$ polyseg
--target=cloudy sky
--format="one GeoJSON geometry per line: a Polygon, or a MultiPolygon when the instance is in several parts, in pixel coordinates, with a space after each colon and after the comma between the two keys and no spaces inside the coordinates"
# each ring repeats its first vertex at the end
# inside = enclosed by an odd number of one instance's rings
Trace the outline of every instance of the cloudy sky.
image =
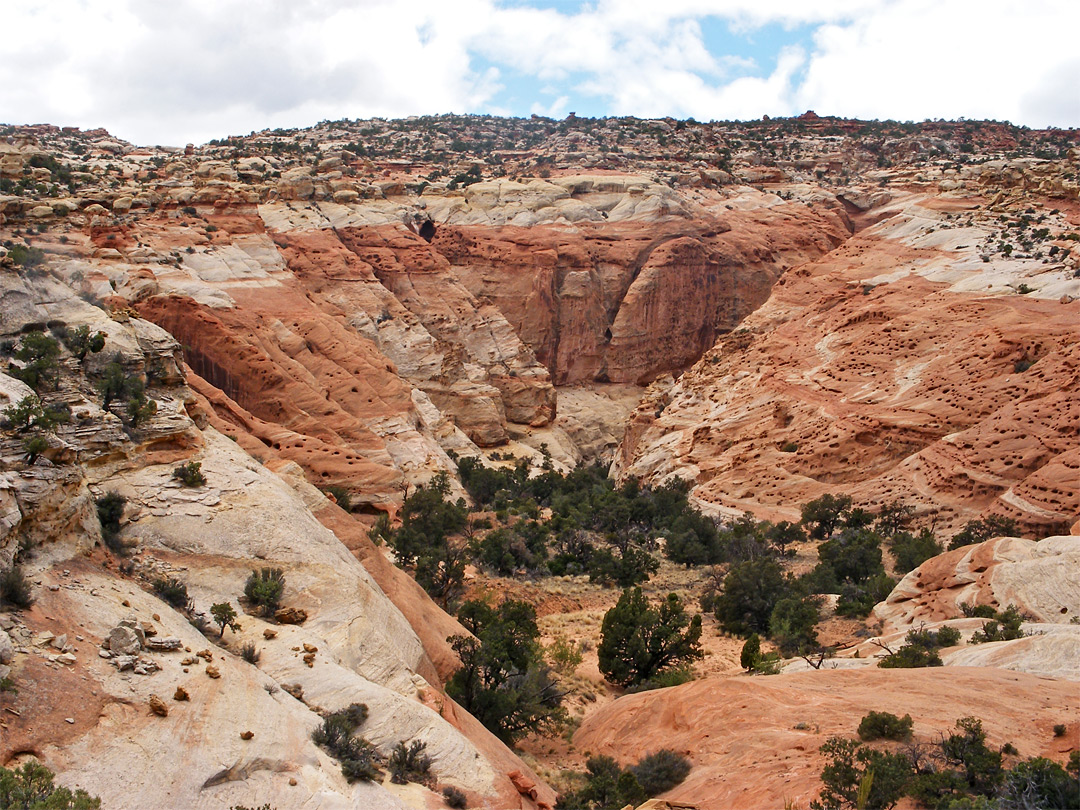
{"type": "Polygon", "coordinates": [[[105,128],[134,143],[179,145],[271,127],[306,126],[323,119],[389,117],[450,112],[553,117],[622,115],[692,117],[705,121],[799,114],[810,108],[823,115],[904,120],[935,118],[991,118],[1036,127],[1080,127],[1080,0],[523,0],[3,0],[4,47],[0,51],[0,123],[43,123],[105,128]]]}

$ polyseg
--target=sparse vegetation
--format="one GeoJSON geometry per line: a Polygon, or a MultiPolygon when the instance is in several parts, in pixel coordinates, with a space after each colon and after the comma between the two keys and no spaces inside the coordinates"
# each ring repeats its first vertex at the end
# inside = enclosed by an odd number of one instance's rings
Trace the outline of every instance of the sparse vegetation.
{"type": "Polygon", "coordinates": [[[951,538],[949,545],[949,550],[960,548],[967,545],[983,542],[997,536],[1016,536],[1018,528],[1014,520],[992,515],[982,519],[969,521],[962,530],[951,538]]]}
{"type": "Polygon", "coordinates": [[[959,639],[959,632],[954,628],[944,627],[936,632],[920,628],[909,631],[905,639],[905,644],[895,652],[891,652],[880,660],[878,665],[882,668],[912,668],[942,666],[942,661],[938,652],[939,648],[955,645],[959,639]]]}
{"type": "Polygon", "coordinates": [[[257,571],[253,570],[245,583],[244,594],[248,601],[259,609],[263,615],[272,615],[279,606],[284,592],[285,582],[283,570],[279,568],[263,567],[257,571]]]}
{"type": "Polygon", "coordinates": [[[174,577],[159,577],[153,581],[153,590],[159,597],[173,607],[182,610],[189,610],[192,604],[186,584],[182,581],[174,577]]]}
{"type": "Polygon", "coordinates": [[[88,325],[82,325],[72,330],[62,326],[56,330],[61,340],[71,353],[81,364],[88,353],[99,353],[105,348],[106,336],[104,332],[99,331],[91,333],[88,325]]]}
{"type": "Polygon", "coordinates": [[[382,775],[378,753],[368,742],[355,734],[356,730],[366,722],[368,711],[366,704],[354,703],[344,709],[326,715],[322,724],[312,733],[312,741],[325,750],[341,763],[342,773],[348,781],[370,781],[380,779],[382,775]]]}
{"type": "Polygon", "coordinates": [[[692,766],[688,758],[670,749],[662,749],[645,756],[629,769],[634,775],[647,796],[654,796],[664,792],[682,783],[690,773],[692,766]]]}
{"type": "Polygon", "coordinates": [[[611,757],[601,755],[589,758],[586,764],[587,770],[582,776],[583,785],[579,789],[568,792],[559,799],[558,810],[619,810],[627,805],[635,806],[649,798],[681,784],[690,773],[692,766],[688,759],[674,751],[664,749],[646,755],[636,764],[624,769],[611,757]]]}
{"type": "Polygon", "coordinates": [[[114,553],[121,555],[126,554],[127,549],[120,539],[120,522],[123,516],[127,498],[116,492],[110,492],[96,499],[96,508],[101,528],[102,538],[108,548],[114,553]]]}
{"type": "MultiPolygon", "coordinates": [[[[1080,806],[1079,758],[1074,751],[1067,769],[1041,756],[1016,763],[1011,770],[1004,766],[1003,755],[1017,756],[1015,747],[1007,743],[998,752],[988,746],[981,721],[971,716],[959,719],[952,735],[941,734],[931,747],[916,742],[892,751],[875,749],[841,737],[830,738],[820,750],[830,759],[822,772],[823,789],[819,798],[810,804],[817,810],[840,810],[844,808],[890,808],[906,795],[922,807],[1021,810],[1040,808],[1074,808],[1080,806]]],[[[871,713],[860,723],[860,737],[869,717],[878,717],[872,722],[875,729],[884,725],[898,734],[910,730],[909,718],[880,720],[884,713],[871,713]]],[[[898,736],[884,738],[894,740],[907,738],[898,736]]]]}
{"type": "Polygon", "coordinates": [[[342,509],[347,512],[351,511],[352,503],[349,491],[345,487],[334,485],[323,487],[323,492],[328,495],[332,496],[336,504],[342,509]]]}
{"type": "Polygon", "coordinates": [[[6,603],[18,608],[27,608],[32,604],[33,600],[30,582],[26,578],[21,569],[16,563],[0,573],[0,604],[6,603]]]}
{"type": "Polygon", "coordinates": [[[426,742],[414,740],[407,745],[403,742],[399,742],[389,756],[387,765],[392,781],[396,784],[405,784],[409,782],[426,783],[430,781],[431,758],[424,753],[426,749],[426,742]]]}
{"type": "Polygon", "coordinates": [[[201,463],[196,461],[189,461],[173,469],[172,478],[179,481],[183,486],[193,488],[205,485],[207,480],[201,469],[201,463]]]}
{"type": "Polygon", "coordinates": [[[59,381],[59,363],[60,345],[55,339],[39,331],[30,331],[22,337],[19,347],[14,353],[14,358],[20,362],[9,366],[8,373],[25,383],[38,392],[50,382],[55,389],[59,381]]]}
{"type": "Polygon", "coordinates": [[[219,638],[223,638],[225,629],[230,629],[236,632],[238,615],[234,607],[228,602],[212,604],[210,611],[214,621],[220,628],[219,638]]]}
{"type": "Polygon", "coordinates": [[[583,660],[583,655],[581,642],[570,641],[564,636],[558,635],[546,649],[545,654],[549,663],[556,672],[563,676],[571,676],[583,660]]]}
{"type": "Polygon", "coordinates": [[[1004,610],[999,613],[995,612],[990,620],[984,623],[980,631],[973,632],[969,642],[973,644],[988,642],[1011,640],[1021,638],[1024,634],[1022,628],[1023,616],[1014,605],[1010,605],[1004,610]]]}
{"type": "Polygon", "coordinates": [[[465,810],[468,806],[467,798],[464,792],[453,786],[444,786],[442,790],[443,799],[446,805],[454,810],[465,810]]]}

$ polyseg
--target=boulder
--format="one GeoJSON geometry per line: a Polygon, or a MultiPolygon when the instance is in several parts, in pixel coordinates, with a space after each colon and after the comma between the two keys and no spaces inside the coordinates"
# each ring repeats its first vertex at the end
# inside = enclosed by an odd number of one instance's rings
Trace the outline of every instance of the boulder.
{"type": "Polygon", "coordinates": [[[142,645],[138,636],[133,628],[123,626],[119,626],[111,630],[107,639],[109,650],[115,654],[125,656],[135,656],[142,650],[142,645]]]}
{"type": "Polygon", "coordinates": [[[0,664],[8,664],[12,661],[14,654],[14,646],[9,636],[6,631],[0,630],[0,664]]]}
{"type": "Polygon", "coordinates": [[[168,707],[161,698],[153,694],[150,697],[148,702],[150,710],[155,714],[165,718],[168,714],[168,707]]]}
{"type": "Polygon", "coordinates": [[[286,607],[275,610],[274,619],[281,624],[296,625],[303,624],[308,618],[307,612],[303,609],[291,607],[286,607]]]}

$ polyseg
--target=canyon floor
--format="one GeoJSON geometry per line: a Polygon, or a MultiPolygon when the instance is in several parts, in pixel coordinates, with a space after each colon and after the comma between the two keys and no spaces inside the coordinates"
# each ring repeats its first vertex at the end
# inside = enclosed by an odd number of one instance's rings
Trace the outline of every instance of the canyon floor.
{"type": "MultiPolygon", "coordinates": [[[[931,742],[967,715],[981,718],[991,743],[1063,763],[1080,747],[1080,143],[1076,131],[1033,131],[990,122],[860,122],[806,117],[731,124],[653,120],[437,118],[329,122],[174,149],[128,145],[102,130],[0,126],[0,570],[24,573],[33,602],[0,604],[0,676],[18,691],[0,691],[0,766],[13,767],[32,757],[111,807],[439,808],[455,788],[472,808],[552,808],[596,753],[626,765],[664,747],[689,757],[691,774],[659,799],[700,809],[806,807],[821,791],[822,745],[832,735],[851,735],[869,710],[911,715],[917,740],[931,742]],[[502,576],[470,560],[463,598],[520,599],[535,607],[543,645],[561,638],[582,644],[583,662],[560,677],[568,719],[559,729],[506,745],[445,693],[461,658],[448,639],[469,634],[374,537],[399,525],[407,496],[446,479],[450,500],[469,497],[458,471],[460,460],[534,476],[602,464],[616,484],[658,488],[683,481],[693,506],[722,526],[740,518],[799,522],[801,505],[829,494],[872,513],[902,501],[914,523],[945,542],[972,521],[992,519],[1014,531],[932,557],[906,574],[884,558],[897,583],[865,619],[836,616],[831,594],[817,635],[833,654],[823,663],[793,656],[773,675],[747,675],[739,661],[744,641],[704,614],[701,658],[689,683],[630,695],[603,680],[598,661],[601,622],[621,592],[583,576],[502,576]],[[369,707],[361,733],[381,758],[410,741],[423,741],[432,766],[426,782],[347,781],[335,759],[310,739],[325,715],[355,703],[369,707]],[[934,669],[883,669],[876,664],[914,628],[961,632],[934,669]],[[261,615],[239,596],[257,568],[281,569],[289,614],[261,615]],[[1023,638],[968,644],[983,622],[964,613],[970,604],[1023,611],[1023,638]],[[170,605],[153,583],[180,579],[192,603],[170,605]],[[237,627],[215,626],[210,605],[238,605],[237,627]],[[123,497],[114,525],[102,523],[101,498],[123,497]],[[194,462],[205,480],[186,487],[175,470],[194,462]]],[[[675,592],[691,610],[731,566],[679,566],[652,550],[659,567],[643,588],[654,601],[675,592]]],[[[794,576],[814,569],[820,542],[805,542],[782,564],[794,576]]]]}

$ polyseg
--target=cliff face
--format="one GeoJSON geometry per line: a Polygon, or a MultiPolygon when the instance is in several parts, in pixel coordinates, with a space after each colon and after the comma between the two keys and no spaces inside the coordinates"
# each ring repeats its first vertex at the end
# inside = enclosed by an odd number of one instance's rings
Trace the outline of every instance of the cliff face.
{"type": "Polygon", "coordinates": [[[1073,301],[1071,274],[1045,272],[1041,263],[1001,258],[984,261],[978,255],[993,238],[997,218],[972,204],[911,197],[894,201],[879,224],[861,232],[837,250],[786,274],[767,303],[721,341],[674,386],[655,387],[630,422],[617,467],[620,474],[657,480],[673,474],[690,478],[700,501],[724,509],[797,518],[799,505],[826,492],[848,492],[868,506],[899,499],[937,517],[941,529],[990,513],[1010,517],[1031,532],[1067,528],[1080,511],[1075,442],[1077,412],[1079,302],[1073,301]]]}
{"type": "Polygon", "coordinates": [[[593,381],[647,383],[658,375],[690,366],[723,333],[732,329],[767,298],[773,283],[786,268],[817,258],[844,240],[849,234],[838,206],[775,205],[776,198],[749,192],[739,199],[745,210],[705,207],[695,218],[670,218],[648,223],[585,224],[570,232],[555,228],[440,228],[432,244],[449,259],[455,275],[479,298],[492,301],[549,370],[558,385],[593,381]]]}

